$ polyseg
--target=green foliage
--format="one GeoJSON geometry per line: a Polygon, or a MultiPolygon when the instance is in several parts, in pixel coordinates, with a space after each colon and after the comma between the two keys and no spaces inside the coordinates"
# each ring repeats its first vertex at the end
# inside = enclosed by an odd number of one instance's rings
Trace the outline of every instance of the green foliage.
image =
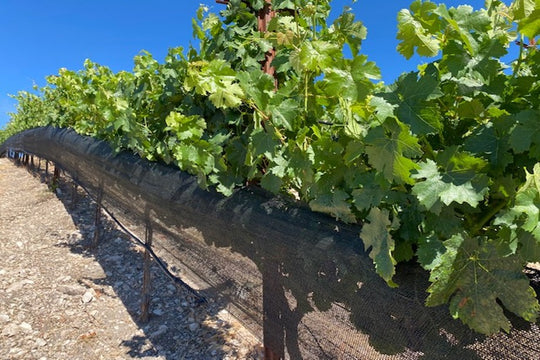
{"type": "Polygon", "coordinates": [[[329,25],[330,1],[275,0],[271,3],[278,12],[265,33],[258,32],[255,11],[265,6],[263,0],[233,1],[218,16],[201,7],[193,22],[193,34],[200,42],[200,49],[171,49],[163,64],[144,52],[135,57],[133,72],[116,72],[87,60],[80,72],[62,69],[35,93],[20,92],[15,98],[20,102],[7,128],[0,133],[0,141],[19,131],[35,126],[48,125],[74,128],[77,132],[107,140],[117,151],[128,150],[146,158],[172,164],[197,176],[201,187],[211,186],[227,196],[246,183],[257,184],[274,193],[285,193],[343,221],[363,224],[360,235],[378,274],[392,286],[396,263],[414,258],[431,274],[427,305],[449,304],[451,314],[482,334],[510,329],[503,308],[533,322],[540,308],[522,270],[528,262],[540,262],[540,50],[525,45],[525,35],[531,39],[539,34],[539,0],[517,0],[509,7],[497,0],[486,1],[486,9],[475,10],[466,4],[455,8],[419,0],[398,14],[398,51],[409,59],[414,54],[440,58],[401,76],[390,87],[378,82],[381,71],[360,52],[367,29],[347,10],[329,25]],[[276,49],[275,78],[262,72],[261,63],[272,48],[276,49]],[[519,57],[508,65],[502,59],[518,39],[519,57]]]}

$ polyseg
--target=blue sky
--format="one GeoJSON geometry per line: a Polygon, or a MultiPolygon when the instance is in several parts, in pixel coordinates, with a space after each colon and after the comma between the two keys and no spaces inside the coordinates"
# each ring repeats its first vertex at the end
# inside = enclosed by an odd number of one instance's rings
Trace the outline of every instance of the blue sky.
{"type": "MultiPolygon", "coordinates": [[[[43,86],[47,75],[55,74],[63,67],[74,70],[81,69],[86,58],[110,67],[113,71],[132,70],[132,58],[142,50],[148,51],[161,61],[170,47],[182,46],[186,49],[192,42],[191,20],[200,4],[205,4],[215,13],[224,7],[213,0],[94,0],[90,1],[74,0],[0,0],[0,7],[0,124],[1,128],[9,119],[7,112],[14,111],[15,101],[7,96],[22,90],[31,91],[33,84],[43,86]]],[[[334,0],[332,4],[334,14],[339,14],[344,6],[351,6],[357,18],[368,27],[368,37],[363,44],[362,51],[381,68],[384,82],[391,83],[403,72],[414,70],[423,59],[415,58],[408,61],[396,52],[396,19],[398,11],[409,6],[409,0],[359,0],[352,5],[352,0],[334,0]]],[[[452,7],[466,3],[477,9],[483,5],[484,0],[461,0],[441,1],[452,7]]]]}

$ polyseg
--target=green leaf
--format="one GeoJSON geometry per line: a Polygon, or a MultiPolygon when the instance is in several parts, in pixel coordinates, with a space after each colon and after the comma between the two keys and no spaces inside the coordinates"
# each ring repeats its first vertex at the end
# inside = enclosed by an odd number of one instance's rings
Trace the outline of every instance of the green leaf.
{"type": "MultiPolygon", "coordinates": [[[[276,101],[272,101],[272,103],[269,107],[272,115],[272,121],[274,125],[278,127],[282,127],[288,130],[293,131],[297,124],[297,119],[300,109],[298,103],[293,99],[286,99],[276,104],[276,101]]],[[[278,99],[278,96],[273,99],[278,99]]]]}
{"type": "Polygon", "coordinates": [[[499,133],[499,132],[492,123],[488,123],[476,129],[472,132],[471,136],[467,138],[464,143],[464,149],[474,154],[478,154],[489,160],[491,164],[500,169],[504,169],[509,164],[513,161],[513,156],[508,150],[508,136],[499,133]]]}
{"type": "Polygon", "coordinates": [[[540,156],[540,112],[533,110],[524,110],[516,115],[515,118],[517,124],[510,136],[510,145],[516,153],[521,153],[529,151],[540,156]]]}
{"type": "Polygon", "coordinates": [[[283,178],[287,173],[289,164],[289,161],[281,154],[280,154],[276,156],[273,156],[272,162],[270,165],[269,169],[271,173],[279,177],[279,178],[283,178]]]}
{"type": "Polygon", "coordinates": [[[238,73],[237,77],[243,90],[247,97],[252,99],[257,107],[262,111],[266,111],[267,105],[273,94],[274,88],[274,79],[269,75],[259,70],[252,70],[238,73]]]}
{"type": "Polygon", "coordinates": [[[378,207],[386,196],[388,196],[388,190],[381,187],[378,183],[381,180],[377,179],[377,175],[372,172],[362,174],[360,181],[361,188],[356,189],[352,192],[353,198],[353,202],[356,208],[361,211],[368,210],[374,207],[378,207]]]}
{"type": "Polygon", "coordinates": [[[518,22],[518,31],[530,38],[533,38],[540,34],[540,0],[514,0],[510,8],[511,13],[513,17],[514,21],[518,22]]]}
{"type": "Polygon", "coordinates": [[[275,10],[282,9],[294,9],[297,7],[296,6],[293,0],[273,0],[272,3],[273,6],[275,10]]]}
{"type": "Polygon", "coordinates": [[[396,262],[392,255],[395,246],[395,242],[390,233],[391,223],[389,219],[389,212],[385,209],[381,210],[375,207],[371,209],[367,217],[368,222],[363,225],[360,236],[364,243],[366,251],[369,251],[369,256],[373,259],[377,273],[391,286],[397,286],[392,280],[395,271],[395,266],[396,262]]]}
{"type": "Polygon", "coordinates": [[[351,49],[353,57],[357,55],[360,49],[361,44],[363,39],[365,39],[367,34],[367,30],[360,21],[355,21],[355,15],[350,12],[345,12],[338,17],[334,22],[331,31],[343,38],[343,41],[348,44],[351,49]]]}
{"type": "Polygon", "coordinates": [[[276,151],[277,147],[279,144],[276,139],[273,138],[271,134],[262,129],[255,129],[251,134],[250,148],[252,149],[252,156],[257,157],[263,155],[271,159],[276,151]]]}
{"type": "Polygon", "coordinates": [[[315,40],[310,42],[303,42],[299,50],[295,51],[291,56],[291,62],[296,69],[300,72],[304,72],[306,71],[318,73],[335,65],[335,59],[340,59],[342,56],[339,46],[331,42],[319,40],[315,40]]]}
{"type": "Polygon", "coordinates": [[[279,193],[280,190],[283,182],[280,177],[277,176],[271,173],[266,173],[261,179],[261,186],[265,189],[275,194],[279,193]]]}
{"type": "MultiPolygon", "coordinates": [[[[449,12],[443,3],[438,8],[436,12],[439,15],[446,21],[453,32],[448,32],[453,35],[457,34],[456,38],[460,40],[465,46],[469,54],[473,55],[477,53],[478,45],[472,34],[474,30],[474,25],[478,25],[478,13],[473,13],[473,8],[470,6],[466,6],[462,5],[457,8],[451,8],[449,12]]],[[[490,20],[485,14],[484,19],[487,26],[490,22],[490,20]]]]}
{"type": "Polygon", "coordinates": [[[439,88],[439,81],[437,77],[437,72],[433,65],[429,65],[425,74],[419,77],[417,73],[410,73],[398,80],[397,87],[397,91],[399,98],[396,114],[400,121],[410,125],[412,132],[419,135],[424,135],[436,133],[442,129],[442,118],[441,113],[436,105],[428,101],[442,96],[442,94],[439,88]]]}
{"type": "Polygon", "coordinates": [[[382,123],[389,117],[394,117],[394,109],[398,106],[392,104],[383,98],[379,96],[373,96],[370,100],[370,105],[373,106],[375,110],[375,114],[374,114],[379,122],[382,123]]]}
{"type": "Polygon", "coordinates": [[[520,20],[518,26],[518,31],[531,39],[534,38],[540,34],[540,6],[537,1],[537,8],[527,17],[520,20]]]}
{"type": "Polygon", "coordinates": [[[349,195],[345,192],[341,190],[336,190],[331,194],[322,194],[318,196],[313,200],[309,202],[310,208],[314,211],[330,214],[338,219],[348,223],[356,223],[356,219],[351,210],[351,206],[348,201],[349,195]]]}
{"type": "Polygon", "coordinates": [[[530,14],[540,5],[540,1],[536,0],[514,0],[511,5],[510,8],[513,19],[517,21],[521,20],[530,16],[530,14]]]}
{"type": "Polygon", "coordinates": [[[223,83],[223,86],[218,87],[209,97],[209,100],[218,108],[231,108],[239,106],[242,102],[243,97],[244,93],[239,85],[235,83],[223,83]]]}
{"type": "Polygon", "coordinates": [[[418,139],[410,134],[407,126],[389,117],[383,126],[378,126],[370,129],[365,139],[366,147],[366,151],[371,165],[380,172],[384,174],[385,178],[391,181],[396,181],[400,183],[412,183],[413,181],[410,176],[411,171],[417,167],[415,163],[411,160],[411,157],[417,157],[422,155],[421,147],[418,143],[418,139]]]}
{"type": "Polygon", "coordinates": [[[201,138],[206,128],[206,123],[204,119],[197,115],[190,116],[186,116],[177,112],[171,112],[166,119],[167,129],[174,132],[178,140],[195,139],[201,138]]]}
{"type": "Polygon", "coordinates": [[[451,171],[441,174],[438,169],[436,163],[429,159],[421,163],[417,173],[412,175],[411,177],[418,180],[425,179],[416,183],[413,187],[412,192],[418,198],[419,202],[429,210],[437,213],[441,210],[437,205],[439,201],[448,206],[453,202],[460,204],[467,203],[473,207],[477,207],[484,197],[488,190],[479,179],[475,179],[476,174],[469,174],[459,171],[455,173],[451,171]],[[479,184],[478,189],[473,186],[473,182],[479,184]]]}
{"type": "Polygon", "coordinates": [[[329,97],[333,97],[335,96],[349,100],[356,101],[358,97],[357,87],[350,72],[346,70],[343,70],[334,68],[326,69],[324,80],[323,78],[323,87],[326,94],[325,95],[329,97]]]}
{"type": "Polygon", "coordinates": [[[442,261],[442,255],[445,253],[446,249],[442,241],[433,233],[420,237],[418,244],[418,248],[416,254],[418,258],[418,261],[423,268],[427,270],[432,270],[440,265],[442,261]]]}
{"type": "Polygon", "coordinates": [[[346,165],[351,165],[354,161],[360,157],[365,154],[365,146],[363,142],[354,140],[351,140],[347,145],[344,156],[344,160],[346,165]]]}
{"type": "Polygon", "coordinates": [[[462,235],[456,235],[444,243],[447,251],[442,255],[440,264],[432,272],[430,278],[432,285],[428,288],[429,296],[426,302],[428,306],[436,306],[450,301],[450,313],[476,331],[486,334],[491,334],[501,330],[510,331],[510,322],[506,317],[500,302],[505,308],[528,321],[533,321],[537,318],[540,308],[533,289],[529,285],[529,279],[523,274],[521,260],[515,255],[500,257],[492,241],[482,238],[472,238],[462,235]]]}
{"type": "Polygon", "coordinates": [[[188,91],[193,90],[198,94],[203,95],[208,95],[214,106],[221,108],[225,108],[236,107],[241,104],[244,97],[244,92],[238,83],[236,83],[236,73],[224,60],[213,60],[210,62],[193,62],[189,64],[187,74],[184,83],[184,89],[188,91]]]}
{"type": "Polygon", "coordinates": [[[397,47],[398,52],[399,52],[408,59],[412,57],[416,49],[417,53],[422,56],[431,57],[437,55],[440,49],[440,41],[435,37],[435,32],[439,27],[439,19],[433,12],[437,7],[437,5],[428,1],[423,2],[416,0],[411,5],[411,11],[404,9],[398,13],[398,31],[397,38],[400,42],[397,47]]]}
{"type": "Polygon", "coordinates": [[[505,225],[512,228],[518,225],[522,229],[533,235],[540,244],[540,162],[534,166],[533,173],[526,173],[526,181],[520,189],[516,193],[513,206],[500,214],[498,216],[494,222],[495,225],[505,225]]]}

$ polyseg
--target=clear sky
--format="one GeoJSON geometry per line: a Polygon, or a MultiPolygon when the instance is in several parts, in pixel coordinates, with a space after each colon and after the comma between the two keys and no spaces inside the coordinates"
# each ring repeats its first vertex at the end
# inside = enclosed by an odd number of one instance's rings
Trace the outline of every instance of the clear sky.
{"type": "MultiPolygon", "coordinates": [[[[168,48],[180,46],[187,48],[192,41],[191,21],[200,3],[206,4],[215,13],[224,7],[213,0],[60,0],[0,0],[0,103],[0,128],[9,120],[7,112],[14,111],[14,101],[8,95],[22,90],[31,91],[33,84],[43,86],[47,75],[56,74],[61,67],[76,70],[82,69],[85,58],[109,67],[114,71],[131,70],[133,66],[132,58],[142,50],[147,50],[162,62],[168,48]]],[[[351,6],[357,18],[368,27],[368,37],[363,44],[362,51],[381,68],[383,79],[386,83],[392,83],[402,72],[414,70],[423,59],[414,58],[408,61],[396,52],[396,17],[400,8],[407,8],[412,0],[359,0],[352,5],[352,0],[334,0],[332,4],[335,17],[344,6],[351,6]]],[[[439,1],[451,6],[467,3],[477,9],[483,5],[484,0],[457,0],[439,1]]]]}

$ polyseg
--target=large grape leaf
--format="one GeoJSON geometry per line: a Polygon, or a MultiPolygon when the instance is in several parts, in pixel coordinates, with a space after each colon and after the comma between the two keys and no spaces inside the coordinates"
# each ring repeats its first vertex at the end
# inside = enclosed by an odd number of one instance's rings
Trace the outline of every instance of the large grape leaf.
{"type": "Polygon", "coordinates": [[[534,291],[529,285],[529,281],[522,271],[523,264],[518,256],[514,255],[502,257],[498,254],[497,249],[493,242],[485,238],[472,237],[462,234],[458,234],[444,242],[447,251],[442,255],[439,265],[435,267],[430,276],[431,286],[427,289],[430,294],[426,301],[427,306],[435,306],[443,304],[449,301],[451,314],[456,318],[460,318],[463,322],[476,331],[487,335],[502,330],[509,331],[511,325],[504,313],[503,307],[529,321],[533,321],[537,318],[540,308],[534,291]]]}
{"type": "Polygon", "coordinates": [[[196,93],[202,95],[209,95],[210,100],[217,108],[228,108],[240,105],[245,95],[241,87],[236,81],[236,73],[224,60],[213,60],[209,62],[200,61],[189,63],[187,74],[184,83],[184,89],[188,91],[195,90],[196,93]]]}
{"type": "Polygon", "coordinates": [[[244,91],[247,97],[253,100],[258,109],[265,112],[269,101],[272,96],[275,87],[273,78],[260,70],[251,70],[238,73],[237,77],[240,85],[244,91]]]}
{"type": "Polygon", "coordinates": [[[408,127],[392,118],[388,118],[383,125],[370,129],[365,139],[366,145],[366,151],[371,165],[385,176],[385,178],[391,181],[396,181],[400,183],[413,183],[409,173],[418,166],[410,159],[422,155],[422,151],[417,138],[410,134],[408,127]]]}
{"type": "Polygon", "coordinates": [[[518,31],[532,39],[540,33],[540,0],[515,0],[510,7],[512,17],[518,24],[518,31]]]}
{"type": "Polygon", "coordinates": [[[533,110],[524,110],[516,115],[515,118],[517,124],[510,136],[510,144],[513,150],[517,153],[530,152],[532,156],[540,157],[540,112],[533,110]]]}
{"type": "Polygon", "coordinates": [[[454,171],[439,172],[437,165],[433,160],[429,159],[419,164],[419,170],[410,177],[417,180],[426,179],[423,181],[419,181],[413,186],[412,193],[418,198],[419,202],[429,210],[438,213],[440,210],[439,201],[447,206],[454,202],[460,204],[467,203],[473,207],[477,207],[489,189],[485,185],[485,177],[474,172],[465,172],[458,169],[454,171]]]}
{"type": "Polygon", "coordinates": [[[438,6],[431,2],[423,2],[416,0],[411,4],[410,11],[406,9],[401,10],[398,14],[398,31],[397,38],[402,41],[398,45],[397,50],[408,59],[414,54],[415,48],[419,55],[431,57],[436,55],[440,49],[440,41],[433,34],[438,30],[440,20],[433,12],[438,6]]]}
{"type": "Polygon", "coordinates": [[[537,0],[537,8],[527,17],[520,20],[518,26],[518,31],[519,31],[530,38],[534,38],[540,34],[540,6],[537,0]]]}
{"type": "Polygon", "coordinates": [[[335,60],[342,58],[341,51],[338,45],[331,42],[319,40],[315,40],[311,42],[304,42],[300,48],[292,53],[290,60],[294,68],[301,72],[307,71],[318,72],[324,69],[329,68],[335,65],[335,60]]]}
{"type": "Polygon", "coordinates": [[[343,12],[334,22],[331,28],[335,33],[344,38],[344,42],[345,42],[350,46],[353,56],[356,56],[359,52],[362,40],[366,38],[367,30],[365,26],[360,22],[355,20],[355,15],[350,12],[343,12]]]}
{"type": "Polygon", "coordinates": [[[513,161],[513,156],[508,150],[508,135],[500,134],[501,130],[497,129],[492,123],[488,123],[474,130],[464,143],[464,149],[472,153],[478,154],[489,160],[490,163],[495,167],[499,169],[503,169],[513,161]]]}
{"type": "Polygon", "coordinates": [[[412,72],[400,78],[397,84],[397,91],[399,98],[397,106],[396,114],[399,120],[409,125],[413,133],[420,135],[432,134],[438,132],[442,127],[442,117],[440,112],[436,105],[428,101],[440,97],[442,93],[439,88],[439,81],[437,78],[437,71],[433,65],[429,65],[426,70],[425,74],[419,77],[417,73],[412,72]]]}
{"type": "Polygon", "coordinates": [[[368,222],[363,225],[360,236],[364,243],[366,251],[369,251],[369,256],[374,260],[376,271],[390,286],[395,286],[392,278],[395,273],[395,266],[396,262],[392,254],[395,247],[395,243],[390,233],[391,223],[388,210],[373,207],[367,217],[368,222]]]}
{"type": "Polygon", "coordinates": [[[299,106],[297,101],[293,99],[287,99],[283,100],[275,96],[269,105],[269,110],[271,111],[273,124],[278,127],[282,127],[288,130],[293,131],[297,124],[296,120],[300,110],[299,106]]]}

